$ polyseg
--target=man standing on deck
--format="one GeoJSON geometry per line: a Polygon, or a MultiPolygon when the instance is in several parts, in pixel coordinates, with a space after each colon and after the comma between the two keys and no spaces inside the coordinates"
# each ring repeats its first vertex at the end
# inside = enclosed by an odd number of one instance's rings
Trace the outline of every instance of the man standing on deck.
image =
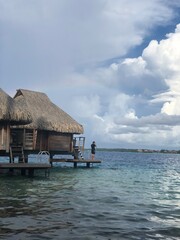
{"type": "Polygon", "coordinates": [[[95,157],[96,145],[95,141],[94,140],[91,145],[91,157],[93,161],[95,157]]]}

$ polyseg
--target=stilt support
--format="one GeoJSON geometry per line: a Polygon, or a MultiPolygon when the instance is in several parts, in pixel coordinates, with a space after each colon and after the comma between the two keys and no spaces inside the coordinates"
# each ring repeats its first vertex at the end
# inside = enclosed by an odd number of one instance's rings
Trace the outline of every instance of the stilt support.
{"type": "Polygon", "coordinates": [[[86,164],[87,168],[90,168],[90,162],[89,162],[86,164]]]}
{"type": "Polygon", "coordinates": [[[28,175],[29,177],[33,177],[34,175],[34,169],[28,169],[28,175]]]}
{"type": "Polygon", "coordinates": [[[24,176],[26,175],[26,169],[21,169],[21,175],[24,176]]]}

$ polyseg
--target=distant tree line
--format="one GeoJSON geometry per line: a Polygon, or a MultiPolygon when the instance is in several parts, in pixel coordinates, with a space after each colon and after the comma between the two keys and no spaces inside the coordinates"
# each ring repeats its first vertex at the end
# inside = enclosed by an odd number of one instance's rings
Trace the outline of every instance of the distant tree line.
{"type": "MultiPolygon", "coordinates": [[[[97,148],[97,151],[106,151],[121,152],[136,152],[140,153],[138,152],[145,153],[169,153],[180,154],[180,150],[171,150],[163,149],[159,150],[143,149],[136,149],[120,148],[97,148]]],[[[87,149],[85,150],[89,150],[91,149],[87,149]]]]}

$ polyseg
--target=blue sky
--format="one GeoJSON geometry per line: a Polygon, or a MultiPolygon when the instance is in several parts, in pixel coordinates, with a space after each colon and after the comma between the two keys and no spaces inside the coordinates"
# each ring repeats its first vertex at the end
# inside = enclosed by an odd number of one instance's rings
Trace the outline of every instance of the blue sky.
{"type": "Polygon", "coordinates": [[[0,78],[1,88],[13,97],[17,89],[22,88],[46,93],[52,101],[84,126],[87,148],[94,139],[99,147],[111,147],[161,149],[180,149],[180,56],[180,0],[174,0],[142,0],[60,0],[28,0],[0,0],[0,78]]]}

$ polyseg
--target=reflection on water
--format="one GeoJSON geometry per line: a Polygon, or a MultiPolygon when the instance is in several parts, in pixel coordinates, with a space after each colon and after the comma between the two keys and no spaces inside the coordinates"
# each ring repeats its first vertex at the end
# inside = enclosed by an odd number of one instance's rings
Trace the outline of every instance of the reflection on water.
{"type": "Polygon", "coordinates": [[[78,239],[141,239],[179,239],[180,233],[180,191],[179,187],[180,171],[180,155],[123,153],[111,152],[97,152],[97,158],[103,160],[102,165],[95,165],[92,169],[82,168],[73,169],[71,165],[67,167],[56,164],[52,171],[49,178],[40,177],[30,178],[19,176],[12,176],[0,175],[0,239],[78,239]]]}

